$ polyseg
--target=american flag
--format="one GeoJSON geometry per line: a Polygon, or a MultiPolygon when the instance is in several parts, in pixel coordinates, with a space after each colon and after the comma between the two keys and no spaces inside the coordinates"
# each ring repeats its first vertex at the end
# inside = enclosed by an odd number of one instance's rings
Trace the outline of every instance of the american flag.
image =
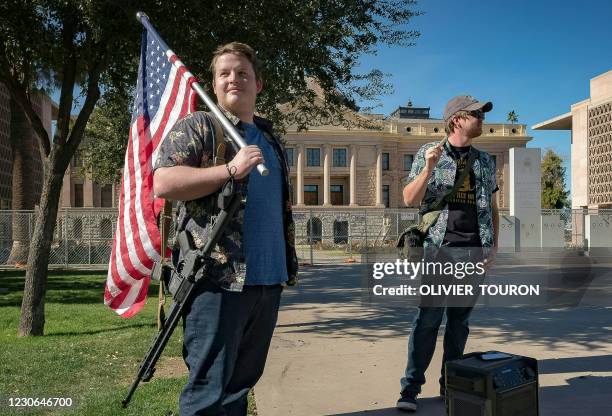
{"type": "Polygon", "coordinates": [[[124,166],[118,218],[105,288],[104,303],[123,317],[131,317],[142,309],[145,303],[154,261],[160,260],[161,238],[156,219],[165,202],[153,196],[153,169],[159,145],[177,120],[195,109],[195,92],[191,86],[195,79],[178,58],[154,32],[144,29],[142,39],[140,65],[124,166]]]}

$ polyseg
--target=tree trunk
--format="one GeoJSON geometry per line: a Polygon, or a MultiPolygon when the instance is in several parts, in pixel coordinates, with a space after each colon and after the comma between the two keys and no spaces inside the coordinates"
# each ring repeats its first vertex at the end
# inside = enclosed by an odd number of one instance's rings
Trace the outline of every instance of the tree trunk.
{"type": "Polygon", "coordinates": [[[57,159],[61,157],[62,150],[54,147],[49,157],[45,159],[47,175],[45,177],[39,206],[29,252],[29,263],[26,273],[18,336],[43,335],[45,319],[44,307],[47,281],[48,263],[54,229],[58,212],[59,199],[65,170],[67,166],[67,161],[57,159]]]}
{"type": "MultiPolygon", "coordinates": [[[[11,96],[10,105],[11,116],[10,125],[10,141],[12,152],[13,165],[12,170],[12,211],[33,210],[35,205],[34,194],[34,179],[31,167],[33,163],[33,132],[24,112],[11,96]]],[[[6,264],[27,264],[30,236],[30,213],[13,212],[12,225],[12,249],[6,264]]]]}

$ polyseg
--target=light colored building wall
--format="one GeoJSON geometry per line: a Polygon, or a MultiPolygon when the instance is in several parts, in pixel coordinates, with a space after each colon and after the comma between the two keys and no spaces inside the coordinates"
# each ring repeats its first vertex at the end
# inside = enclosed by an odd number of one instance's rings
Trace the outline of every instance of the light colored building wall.
{"type": "Polygon", "coordinates": [[[612,70],[591,79],[590,82],[590,99],[592,105],[597,105],[606,102],[610,101],[612,98],[612,70]]]}
{"type": "Polygon", "coordinates": [[[588,109],[589,99],[571,106],[572,122],[571,164],[571,172],[572,208],[588,207],[588,114],[588,109]]]}
{"type": "Polygon", "coordinates": [[[570,113],[564,114],[539,123],[533,126],[533,130],[570,130],[572,134],[571,153],[571,178],[572,208],[586,208],[595,209],[612,207],[612,70],[590,79],[590,98],[572,105],[570,113]]]}
{"type": "MultiPolygon", "coordinates": [[[[421,146],[432,141],[439,141],[445,137],[443,120],[425,119],[421,120],[389,119],[382,122],[380,130],[344,129],[335,126],[329,127],[319,126],[308,131],[289,131],[285,136],[287,147],[294,149],[294,166],[290,167],[293,185],[295,189],[294,204],[298,199],[298,186],[297,163],[299,150],[302,146],[304,154],[303,185],[317,184],[319,188],[319,204],[323,206],[325,176],[324,161],[325,145],[329,146],[331,155],[334,148],[347,148],[347,167],[329,167],[330,185],[338,183],[338,179],[344,178],[344,206],[350,205],[351,183],[350,155],[352,146],[356,149],[355,174],[355,204],[360,207],[377,207],[378,179],[380,175],[380,195],[382,204],[382,186],[389,185],[389,202],[391,208],[403,207],[402,189],[409,172],[404,170],[404,155],[415,155],[421,146]],[[306,167],[306,148],[320,148],[321,167],[306,167]],[[377,169],[379,154],[389,153],[389,170],[377,169]]],[[[500,207],[507,208],[508,194],[507,180],[508,174],[509,149],[513,147],[524,147],[531,138],[526,135],[526,126],[517,124],[488,123],[483,126],[483,135],[473,141],[476,147],[495,156],[497,164],[498,200],[500,207]]]]}

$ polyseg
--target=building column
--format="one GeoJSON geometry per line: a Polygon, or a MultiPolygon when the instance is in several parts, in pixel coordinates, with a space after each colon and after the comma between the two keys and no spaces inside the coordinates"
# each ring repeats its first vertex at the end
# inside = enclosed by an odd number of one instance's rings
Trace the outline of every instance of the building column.
{"type": "Polygon", "coordinates": [[[326,144],[323,146],[324,152],[324,166],[323,197],[323,206],[331,206],[330,183],[330,145],[326,144]]]}
{"type": "Polygon", "coordinates": [[[378,208],[383,206],[382,197],[382,145],[376,145],[376,179],[375,196],[376,194],[375,204],[378,208]]]}
{"type": "Polygon", "coordinates": [[[297,206],[304,206],[304,144],[298,144],[297,149],[298,150],[297,157],[297,167],[296,165],[297,177],[296,183],[297,189],[297,206]]]}
{"type": "Polygon", "coordinates": [[[350,145],[349,149],[350,155],[350,165],[349,172],[350,176],[349,185],[350,191],[349,206],[357,206],[356,201],[356,167],[357,149],[357,145],[350,145]]]}

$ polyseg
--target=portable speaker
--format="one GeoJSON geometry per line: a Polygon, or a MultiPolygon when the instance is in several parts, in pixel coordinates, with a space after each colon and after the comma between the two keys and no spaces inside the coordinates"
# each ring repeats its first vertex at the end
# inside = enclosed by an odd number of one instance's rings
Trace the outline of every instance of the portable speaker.
{"type": "Polygon", "coordinates": [[[480,352],[468,354],[457,360],[446,362],[446,404],[448,416],[539,416],[538,377],[537,359],[492,351],[484,353],[480,352]]]}

